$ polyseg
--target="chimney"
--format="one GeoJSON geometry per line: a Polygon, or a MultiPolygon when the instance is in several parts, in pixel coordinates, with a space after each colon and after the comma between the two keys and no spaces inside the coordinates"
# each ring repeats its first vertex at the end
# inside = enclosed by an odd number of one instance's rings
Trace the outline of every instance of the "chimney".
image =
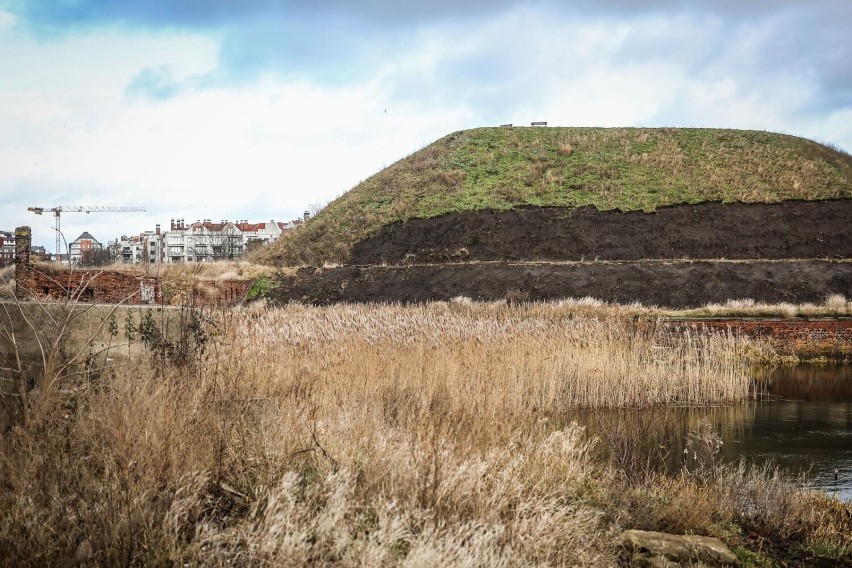
{"type": "MultiPolygon", "coordinates": [[[[16,256],[15,260],[16,264],[16,271],[26,267],[30,265],[31,247],[32,238],[30,226],[22,226],[15,229],[15,234],[16,256]]],[[[23,279],[21,273],[16,279],[20,283],[23,279]]]]}
{"type": "Polygon", "coordinates": [[[159,236],[161,233],[161,228],[160,224],[156,224],[155,229],[155,234],[159,236]]]}

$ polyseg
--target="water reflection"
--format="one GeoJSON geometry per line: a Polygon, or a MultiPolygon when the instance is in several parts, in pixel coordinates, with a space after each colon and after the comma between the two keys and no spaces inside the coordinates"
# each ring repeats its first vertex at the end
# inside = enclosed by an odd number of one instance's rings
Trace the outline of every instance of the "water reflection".
{"type": "Polygon", "coordinates": [[[645,450],[651,459],[664,460],[670,470],[679,470],[688,434],[696,429],[701,421],[707,421],[722,437],[721,457],[727,462],[736,462],[743,458],[754,464],[773,462],[792,475],[807,473],[811,486],[852,501],[852,366],[803,366],[779,369],[756,377],[763,393],[762,401],[725,407],[699,408],[667,408],[641,412],[633,411],[586,412],[572,414],[570,418],[577,420],[602,439],[601,451],[612,454],[619,451],[623,432],[641,432],[645,450]]]}
{"type": "Polygon", "coordinates": [[[725,450],[733,457],[744,456],[759,462],[773,459],[784,469],[794,472],[806,471],[811,468],[811,480],[816,487],[833,493],[835,489],[834,470],[838,470],[837,491],[843,499],[852,500],[852,366],[801,366],[790,369],[779,369],[765,379],[769,401],[755,405],[755,416],[742,436],[732,441],[731,447],[725,450]]]}

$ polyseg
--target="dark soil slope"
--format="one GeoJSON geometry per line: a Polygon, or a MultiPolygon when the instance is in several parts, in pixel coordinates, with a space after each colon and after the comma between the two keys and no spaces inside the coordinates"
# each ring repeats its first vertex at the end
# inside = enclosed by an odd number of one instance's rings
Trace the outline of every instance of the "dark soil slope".
{"type": "Polygon", "coordinates": [[[415,219],[386,225],[379,233],[356,244],[349,262],[356,265],[480,261],[584,260],[705,259],[852,258],[852,200],[797,201],[773,204],[711,203],[666,207],[650,213],[641,212],[599,211],[591,206],[576,209],[523,207],[507,211],[481,211],[450,214],[430,219],[415,219]]]}
{"type": "Polygon", "coordinates": [[[320,304],[343,302],[420,302],[450,299],[459,295],[478,300],[496,300],[505,298],[508,293],[533,300],[543,300],[589,296],[610,302],[628,303],[638,301],[644,304],[682,308],[699,306],[709,302],[723,302],[729,299],[748,298],[770,303],[787,302],[819,302],[832,293],[852,294],[852,262],[806,261],[697,262],[617,262],[512,264],[508,263],[477,263],[384,267],[343,267],[323,269],[303,269],[292,275],[281,275],[269,298],[277,304],[292,301],[320,304]]]}

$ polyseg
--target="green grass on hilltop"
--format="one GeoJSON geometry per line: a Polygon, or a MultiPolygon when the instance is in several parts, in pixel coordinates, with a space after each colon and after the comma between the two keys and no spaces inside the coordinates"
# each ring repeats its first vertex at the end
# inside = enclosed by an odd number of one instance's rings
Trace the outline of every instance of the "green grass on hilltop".
{"type": "Polygon", "coordinates": [[[345,261],[354,243],[375,233],[385,224],[411,218],[427,218],[449,213],[484,209],[507,210],[519,205],[576,207],[590,205],[602,210],[614,209],[651,211],[660,206],[709,201],[774,202],[791,199],[813,200],[852,197],[852,155],[801,138],[767,132],[711,129],[575,128],[483,128],[453,133],[403,159],[360,184],[333,202],[289,239],[283,239],[261,254],[260,261],[282,265],[318,264],[345,261]]]}

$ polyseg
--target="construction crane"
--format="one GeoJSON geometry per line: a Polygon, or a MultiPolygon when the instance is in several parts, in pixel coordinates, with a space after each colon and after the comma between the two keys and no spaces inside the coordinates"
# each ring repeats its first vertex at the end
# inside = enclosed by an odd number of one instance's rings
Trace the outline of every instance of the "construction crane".
{"type": "Polygon", "coordinates": [[[45,211],[54,213],[55,221],[56,239],[55,252],[59,260],[61,260],[61,239],[60,218],[62,212],[82,212],[86,213],[99,212],[144,212],[146,208],[138,207],[122,207],[100,206],[57,206],[52,208],[38,207],[28,207],[27,210],[41,216],[45,211]]]}

